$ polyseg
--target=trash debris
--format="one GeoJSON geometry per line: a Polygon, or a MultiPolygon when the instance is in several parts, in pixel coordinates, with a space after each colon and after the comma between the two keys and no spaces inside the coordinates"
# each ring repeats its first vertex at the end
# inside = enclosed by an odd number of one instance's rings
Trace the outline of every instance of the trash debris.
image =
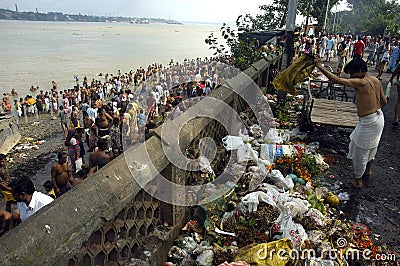
{"type": "MultiPolygon", "coordinates": [[[[247,111],[240,114],[245,126],[236,136],[228,135],[223,138],[219,156],[224,158],[224,153],[231,156],[237,154],[237,161],[229,169],[230,174],[235,177],[235,182],[231,182],[231,190],[219,199],[196,207],[196,211],[181,230],[182,234],[175,242],[168,255],[168,260],[175,265],[220,265],[225,266],[270,265],[289,265],[294,260],[287,254],[305,249],[313,249],[317,254],[328,251],[333,254],[330,259],[324,258],[308,258],[297,261],[298,265],[348,265],[346,259],[339,256],[351,248],[358,248],[362,253],[366,248],[378,252],[370,238],[379,239],[379,235],[371,234],[370,229],[364,225],[342,220],[344,213],[336,209],[341,203],[350,199],[349,193],[343,191],[343,183],[327,171],[331,162],[336,162],[335,158],[330,158],[319,153],[319,142],[304,143],[299,141],[305,140],[307,136],[296,127],[291,127],[290,112],[281,112],[276,119],[277,124],[286,128],[271,128],[265,135],[260,126],[254,122],[254,114],[247,111]],[[287,251],[279,258],[273,253],[262,252],[271,249],[287,251]],[[350,243],[345,246],[338,246],[338,241],[344,239],[350,243]]],[[[216,179],[221,171],[216,169],[215,163],[199,156],[202,173],[214,173],[216,179]]],[[[210,183],[204,186],[203,192],[206,196],[218,190],[218,185],[210,183]]],[[[201,175],[197,182],[208,182],[208,175],[201,175]]],[[[276,101],[275,96],[266,95],[272,105],[276,101]]],[[[365,261],[361,261],[361,265],[369,265],[365,261]]],[[[292,96],[296,101],[302,98],[292,96]]]]}
{"type": "Polygon", "coordinates": [[[44,225],[46,233],[50,234],[51,233],[51,229],[49,225],[46,224],[45,227],[44,225]]]}

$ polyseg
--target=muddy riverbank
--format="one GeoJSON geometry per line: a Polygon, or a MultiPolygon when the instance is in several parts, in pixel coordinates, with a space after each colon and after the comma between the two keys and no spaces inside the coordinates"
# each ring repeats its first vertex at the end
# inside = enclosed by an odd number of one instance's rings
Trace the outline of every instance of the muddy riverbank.
{"type": "MultiPolygon", "coordinates": [[[[51,114],[41,114],[43,115],[26,118],[22,118],[19,125],[19,129],[22,137],[19,144],[17,144],[7,156],[9,163],[9,171],[13,177],[17,177],[26,176],[32,179],[38,191],[44,192],[43,184],[46,180],[50,180],[50,172],[52,164],[56,159],[56,153],[65,148],[61,126],[58,119],[53,120],[51,114]]],[[[0,201],[0,208],[4,210],[5,206],[4,200],[1,196],[0,201]]]]}

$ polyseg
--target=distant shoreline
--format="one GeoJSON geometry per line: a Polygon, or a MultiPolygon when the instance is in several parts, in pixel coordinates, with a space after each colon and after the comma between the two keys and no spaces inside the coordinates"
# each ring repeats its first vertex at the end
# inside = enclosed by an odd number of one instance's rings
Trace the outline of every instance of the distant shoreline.
{"type": "Polygon", "coordinates": [[[168,19],[139,17],[116,17],[96,16],[69,14],[65,14],[61,12],[54,12],[42,13],[29,11],[17,12],[12,10],[0,8],[0,20],[32,21],[74,22],[123,22],[135,24],[161,23],[170,24],[175,24],[179,25],[188,24],[216,25],[221,25],[221,22],[212,22],[190,21],[180,21],[168,19]],[[132,23],[132,21],[137,21],[137,23],[132,23]]]}
{"type": "Polygon", "coordinates": [[[99,16],[76,14],[65,14],[61,12],[52,12],[44,13],[29,11],[25,11],[23,12],[0,8],[0,20],[14,20],[37,21],[56,21],[79,22],[128,22],[136,24],[159,23],[183,23],[175,20],[156,18],[135,17],[105,16],[99,16]]]}

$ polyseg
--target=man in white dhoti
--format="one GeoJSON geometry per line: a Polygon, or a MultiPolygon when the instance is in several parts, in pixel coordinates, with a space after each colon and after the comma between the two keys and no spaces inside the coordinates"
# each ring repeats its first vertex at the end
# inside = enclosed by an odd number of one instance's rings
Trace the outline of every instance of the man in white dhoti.
{"type": "Polygon", "coordinates": [[[378,79],[368,74],[367,64],[360,58],[355,58],[346,65],[344,69],[345,73],[350,74],[350,78],[341,78],[335,75],[322,66],[320,58],[315,60],[316,65],[325,76],[335,83],[355,88],[356,96],[356,103],[359,120],[355,129],[350,136],[350,140],[348,158],[352,159],[355,176],[351,183],[359,189],[363,186],[362,181],[362,177],[369,176],[372,174],[371,167],[378,148],[384,125],[384,117],[381,108],[385,105],[387,101],[383,91],[382,85],[378,79]]]}

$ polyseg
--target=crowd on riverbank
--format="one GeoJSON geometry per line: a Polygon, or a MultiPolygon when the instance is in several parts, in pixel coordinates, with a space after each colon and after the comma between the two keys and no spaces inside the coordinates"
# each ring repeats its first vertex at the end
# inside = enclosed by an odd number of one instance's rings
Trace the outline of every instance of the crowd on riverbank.
{"type": "MultiPolygon", "coordinates": [[[[14,100],[15,104],[9,110],[3,108],[4,112],[10,114],[14,113],[18,120],[27,122],[32,117],[43,117],[41,124],[46,124],[46,119],[53,124],[59,124],[63,132],[63,143],[59,143],[64,147],[58,150],[58,161],[54,163],[46,183],[46,191],[55,198],[60,196],[102,167],[130,146],[144,140],[169,116],[176,116],[188,109],[190,104],[184,105],[177,111],[172,112],[173,108],[187,98],[200,98],[206,96],[220,83],[222,78],[218,74],[220,68],[218,59],[199,59],[186,60],[182,63],[175,63],[171,60],[170,64],[166,67],[160,64],[152,64],[146,69],[141,67],[134,72],[111,74],[102,75],[97,75],[103,78],[88,80],[85,76],[81,82],[76,76],[76,84],[73,89],[60,89],[54,80],[50,91],[40,91],[36,97],[29,95],[24,99],[14,100]]],[[[2,191],[11,191],[9,184],[12,178],[8,174],[2,191]]],[[[12,212],[11,205],[13,197],[7,197],[7,212],[12,212]]],[[[4,102],[9,102],[11,96],[6,93],[4,102]]],[[[18,97],[17,92],[13,90],[12,97],[18,97]]],[[[1,168],[8,173],[7,166],[1,168]]],[[[37,127],[41,122],[33,122],[37,127]]]]}
{"type": "Polygon", "coordinates": [[[371,36],[368,35],[360,36],[337,34],[323,34],[318,38],[311,36],[302,36],[299,40],[299,51],[316,55],[328,62],[333,58],[338,57],[337,65],[334,70],[339,74],[343,71],[343,68],[347,61],[347,59],[353,57],[353,55],[358,55],[363,56],[365,51],[365,59],[369,66],[375,66],[375,68],[378,72],[377,78],[381,79],[382,73],[387,72],[389,73],[394,71],[398,62],[400,49],[399,47],[400,41],[400,37],[393,37],[371,36]]]}
{"type": "Polygon", "coordinates": [[[79,181],[103,166],[117,154],[126,148],[123,144],[131,145],[142,139],[146,138],[146,133],[151,134],[151,130],[162,122],[174,106],[182,101],[182,97],[201,96],[207,95],[207,90],[212,89],[214,85],[210,77],[202,83],[203,78],[211,76],[209,71],[204,72],[204,76],[200,74],[200,83],[194,82],[185,82],[177,87],[172,84],[168,87],[160,78],[154,78],[160,70],[156,68],[147,83],[143,84],[138,83],[134,90],[130,90],[130,85],[125,87],[121,86],[121,90],[115,93],[113,84],[107,91],[96,89],[96,97],[89,96],[89,103],[83,100],[82,104],[78,104],[68,97],[63,97],[58,114],[65,130],[65,144],[68,149],[68,154],[61,152],[58,156],[58,160],[54,165],[54,173],[60,173],[59,177],[55,176],[54,180],[50,185],[49,190],[54,189],[55,194],[61,194],[69,189],[65,184],[77,185],[79,181]],[[79,158],[86,158],[81,154],[82,148],[81,143],[85,143],[83,150],[88,148],[91,152],[88,162],[83,162],[80,166],[79,158]],[[70,163],[66,165],[71,173],[75,173],[75,177],[66,179],[63,171],[69,156],[70,163]],[[140,110],[147,119],[144,123],[140,124],[140,110]],[[102,98],[98,93],[107,96],[102,98]],[[109,95],[110,102],[105,98],[109,95]],[[62,116],[66,114],[63,121],[62,116]],[[85,142],[86,135],[88,139],[85,142]]]}

